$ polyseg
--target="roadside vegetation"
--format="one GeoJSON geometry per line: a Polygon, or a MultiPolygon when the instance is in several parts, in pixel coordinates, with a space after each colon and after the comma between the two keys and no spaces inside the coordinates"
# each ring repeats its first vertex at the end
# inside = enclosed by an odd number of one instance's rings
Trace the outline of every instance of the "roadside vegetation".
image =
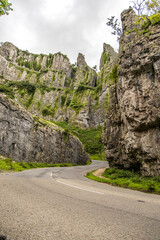
{"type": "Polygon", "coordinates": [[[103,178],[99,178],[101,177],[94,176],[94,171],[87,173],[86,177],[88,178],[99,182],[111,184],[111,185],[120,187],[129,188],[134,190],[138,190],[140,191],[153,193],[160,194],[160,177],[144,177],[140,175],[127,170],[117,169],[106,169],[102,175],[103,178]]]}
{"type": "MultiPolygon", "coordinates": [[[[0,157],[0,172],[6,171],[10,172],[14,171],[17,172],[29,169],[37,168],[41,168],[56,167],[67,167],[76,166],[76,164],[64,163],[55,164],[49,163],[50,164],[45,163],[31,162],[18,162],[14,161],[10,158],[0,157]]],[[[86,163],[89,164],[89,162],[86,163]]]]}
{"type": "Polygon", "coordinates": [[[100,126],[96,127],[98,128],[82,129],[70,123],[64,122],[60,122],[50,121],[61,127],[66,131],[78,137],[81,142],[83,143],[85,150],[90,156],[91,159],[96,160],[104,160],[105,158],[104,150],[101,138],[102,132],[102,127],[100,126]]]}

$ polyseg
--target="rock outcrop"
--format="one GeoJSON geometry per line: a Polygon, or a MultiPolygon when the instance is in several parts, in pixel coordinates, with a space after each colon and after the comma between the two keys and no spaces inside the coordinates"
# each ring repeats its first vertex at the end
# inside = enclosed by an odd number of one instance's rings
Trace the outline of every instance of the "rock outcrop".
{"type": "Polygon", "coordinates": [[[140,171],[145,176],[160,176],[160,44],[160,13],[156,16],[140,18],[134,12],[131,7],[129,10],[125,10],[122,14],[123,34],[120,43],[120,50],[118,64],[118,81],[110,90],[110,108],[105,125],[104,140],[106,151],[106,157],[109,161],[110,166],[140,171]]]}
{"type": "Polygon", "coordinates": [[[6,42],[0,48],[0,91],[14,97],[15,101],[22,105],[33,114],[45,119],[57,121],[64,121],[66,120],[75,124],[83,128],[95,127],[99,125],[103,125],[107,112],[105,107],[106,97],[106,93],[105,78],[110,70],[109,66],[115,57],[115,51],[108,45],[104,45],[104,60],[103,64],[106,70],[108,64],[108,70],[104,72],[104,79],[97,75],[96,71],[88,66],[83,55],[79,53],[76,65],[71,65],[67,56],[59,52],[60,53],[46,55],[42,54],[32,54],[27,51],[23,51],[14,46],[13,44],[6,42]]]}
{"type": "Polygon", "coordinates": [[[82,145],[80,141],[75,137],[69,134],[61,128],[54,124],[45,120],[41,119],[40,120],[37,116],[33,116],[26,111],[19,105],[15,104],[13,100],[9,100],[7,97],[0,93],[0,154],[12,158],[16,161],[34,162],[57,163],[64,163],[85,164],[88,157],[84,150],[82,145]]]}

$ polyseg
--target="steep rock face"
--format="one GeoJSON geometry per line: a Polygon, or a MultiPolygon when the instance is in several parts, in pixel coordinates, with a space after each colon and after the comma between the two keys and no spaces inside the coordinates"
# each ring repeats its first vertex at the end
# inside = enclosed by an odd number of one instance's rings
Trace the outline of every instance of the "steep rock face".
{"type": "Polygon", "coordinates": [[[86,63],[84,55],[81,53],[78,54],[77,63],[77,67],[81,68],[82,67],[87,66],[87,63],[86,63]]]}
{"type": "Polygon", "coordinates": [[[88,66],[83,55],[79,53],[76,65],[71,65],[67,56],[60,53],[46,55],[42,54],[39,55],[20,50],[11,43],[5,42],[0,48],[0,92],[6,93],[9,96],[14,97],[15,101],[24,106],[28,110],[39,117],[44,118],[49,120],[62,121],[66,120],[75,124],[83,128],[95,127],[99,125],[103,125],[107,112],[106,101],[108,101],[108,97],[105,82],[115,58],[114,50],[108,45],[104,45],[104,60],[101,72],[103,71],[103,77],[97,75],[96,71],[88,66]]]}
{"type": "Polygon", "coordinates": [[[60,71],[64,72],[67,76],[70,76],[71,74],[71,65],[69,60],[68,57],[60,52],[53,54],[46,55],[44,54],[39,54],[41,55],[29,53],[27,50],[25,51],[19,49],[11,43],[7,42],[5,42],[0,48],[0,55],[4,57],[7,60],[11,62],[20,66],[24,66],[27,68],[32,69],[36,71],[43,70],[47,68],[49,68],[52,70],[60,71]]]}
{"type": "Polygon", "coordinates": [[[11,100],[9,100],[2,94],[0,94],[0,154],[5,156],[10,157],[17,161],[27,161],[53,163],[61,163],[65,162],[68,163],[85,164],[88,157],[84,151],[83,147],[81,143],[76,137],[72,136],[56,125],[44,120],[33,117],[20,106],[16,104],[11,100]]]}
{"type": "Polygon", "coordinates": [[[160,22],[152,22],[152,19],[139,19],[131,8],[122,13],[123,33],[120,44],[120,50],[118,66],[119,72],[119,77],[118,82],[114,87],[110,95],[111,102],[110,109],[105,125],[104,140],[106,148],[106,156],[109,161],[111,167],[121,167],[141,171],[142,175],[152,176],[156,176],[160,175],[160,49],[159,45],[160,41],[160,22]]]}
{"type": "Polygon", "coordinates": [[[111,68],[112,67],[113,67],[117,59],[117,55],[118,55],[114,50],[109,44],[104,43],[103,46],[103,52],[101,56],[100,63],[100,70],[102,70],[102,68],[105,68],[106,70],[107,66],[111,68]]]}

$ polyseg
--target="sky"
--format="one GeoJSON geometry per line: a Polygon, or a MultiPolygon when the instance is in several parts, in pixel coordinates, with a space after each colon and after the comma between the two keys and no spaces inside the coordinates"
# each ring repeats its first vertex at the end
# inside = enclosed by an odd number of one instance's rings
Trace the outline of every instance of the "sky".
{"type": "Polygon", "coordinates": [[[13,11],[6,15],[0,17],[0,42],[11,42],[19,48],[37,54],[42,53],[46,54],[60,52],[68,56],[73,65],[76,61],[79,52],[85,55],[86,62],[92,67],[96,65],[99,67],[100,57],[103,50],[103,44],[104,42],[111,45],[116,50],[118,50],[118,43],[116,38],[117,37],[111,34],[111,29],[106,25],[107,19],[112,16],[119,18],[122,11],[128,8],[131,3],[129,0],[120,0],[122,1],[114,0],[9,0],[12,4],[13,11]]]}

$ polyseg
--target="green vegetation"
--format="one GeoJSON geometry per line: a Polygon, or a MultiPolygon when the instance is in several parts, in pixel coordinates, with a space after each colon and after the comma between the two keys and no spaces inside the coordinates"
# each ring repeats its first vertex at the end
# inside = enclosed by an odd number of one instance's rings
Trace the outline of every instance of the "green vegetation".
{"type": "MultiPolygon", "coordinates": [[[[143,32],[149,28],[149,26],[159,24],[160,22],[160,13],[156,13],[158,14],[155,14],[151,16],[144,16],[146,15],[142,16],[139,16],[136,22],[135,21],[135,25],[139,25],[140,23],[141,29],[142,31],[143,29],[143,32]]],[[[139,30],[135,28],[134,30],[136,31],[139,30]]]]}
{"type": "Polygon", "coordinates": [[[47,68],[51,68],[53,60],[54,55],[50,53],[48,57],[47,56],[46,66],[47,68]]]}
{"type": "MultiPolygon", "coordinates": [[[[41,67],[41,64],[39,63],[37,63],[36,57],[39,55],[34,55],[34,59],[35,57],[34,61],[27,61],[24,56],[23,58],[22,56],[16,59],[16,63],[17,62],[19,66],[23,67],[23,66],[30,69],[34,69],[36,71],[40,71],[41,67]]],[[[29,55],[29,53],[25,52],[25,55],[29,55]]],[[[23,52],[24,54],[24,51],[23,52]]]]}
{"type": "Polygon", "coordinates": [[[53,118],[54,114],[54,107],[53,109],[51,105],[47,105],[49,106],[44,106],[44,108],[42,110],[42,115],[45,116],[52,116],[53,118]]]}
{"type": "Polygon", "coordinates": [[[160,24],[160,13],[156,13],[156,14],[149,16],[144,15],[140,16],[138,16],[136,22],[134,23],[135,27],[134,29],[130,30],[129,30],[125,33],[128,34],[132,32],[137,32],[137,35],[148,33],[150,34],[150,28],[148,27],[158,24],[160,24]]]}
{"type": "Polygon", "coordinates": [[[11,10],[14,10],[11,8],[12,4],[7,1],[9,0],[1,0],[0,3],[0,17],[2,15],[6,15],[4,14],[8,15],[10,13],[7,13],[11,10]]]}
{"type": "MultiPolygon", "coordinates": [[[[14,90],[14,88],[18,89],[18,91],[22,98],[27,92],[29,96],[29,97],[26,98],[24,104],[27,108],[31,105],[34,95],[36,88],[35,84],[33,84],[28,81],[19,81],[21,82],[15,81],[10,81],[6,84],[10,87],[10,90],[12,86],[12,88],[11,92],[13,95],[14,90]]],[[[12,95],[10,95],[10,96],[11,97],[12,95]]]]}
{"type": "Polygon", "coordinates": [[[108,54],[105,52],[103,52],[103,62],[104,66],[108,61],[109,63],[110,58],[109,54],[108,54]]]}
{"type": "Polygon", "coordinates": [[[76,164],[64,163],[60,163],[56,164],[48,163],[49,164],[45,163],[31,162],[19,162],[13,161],[13,160],[9,158],[4,158],[3,160],[0,156],[0,171],[15,171],[17,172],[29,169],[35,168],[39,168],[54,167],[65,167],[76,166],[76,164]]]}
{"type": "Polygon", "coordinates": [[[90,90],[94,90],[96,89],[92,87],[87,85],[80,84],[75,91],[76,92],[83,92],[89,89],[90,90]]]}
{"type": "Polygon", "coordinates": [[[71,77],[72,79],[75,78],[77,70],[77,69],[78,68],[73,66],[72,68],[71,77]]]}
{"type": "Polygon", "coordinates": [[[117,64],[115,64],[112,70],[109,75],[110,80],[113,82],[117,82],[118,78],[118,69],[117,64]]]}
{"type": "Polygon", "coordinates": [[[66,87],[70,87],[72,80],[72,79],[66,76],[64,86],[66,87]]]}
{"type": "Polygon", "coordinates": [[[160,13],[156,13],[158,14],[155,14],[149,17],[150,21],[151,21],[151,25],[155,25],[159,23],[160,23],[160,13]]]}
{"type": "Polygon", "coordinates": [[[65,103],[66,99],[66,95],[62,95],[61,98],[61,107],[63,107],[65,103]]]}
{"type": "Polygon", "coordinates": [[[115,186],[123,187],[141,191],[155,193],[160,194],[160,177],[144,177],[138,174],[134,173],[130,171],[119,169],[106,169],[102,176],[106,178],[101,178],[93,175],[93,172],[95,171],[87,173],[86,177],[99,182],[108,183],[115,186]]]}
{"type": "Polygon", "coordinates": [[[68,55],[62,54],[60,51],[54,54],[55,55],[60,55],[64,57],[62,58],[69,60],[67,56],[68,55]]]}
{"type": "Polygon", "coordinates": [[[70,107],[75,110],[76,114],[78,114],[80,110],[80,109],[84,107],[84,104],[81,103],[77,96],[74,96],[70,104],[70,107]]]}
{"type": "Polygon", "coordinates": [[[89,154],[90,154],[91,159],[97,160],[104,159],[104,151],[102,142],[101,137],[102,131],[102,127],[100,126],[96,127],[98,128],[82,129],[72,124],[65,122],[56,122],[52,121],[56,124],[66,130],[70,133],[78,137],[83,144],[86,152],[89,154]]]}
{"type": "Polygon", "coordinates": [[[7,85],[15,87],[21,90],[25,89],[28,93],[29,94],[34,94],[36,89],[36,86],[28,81],[19,81],[21,82],[15,81],[11,81],[7,83],[9,84],[7,85]]]}
{"type": "Polygon", "coordinates": [[[7,86],[0,84],[0,92],[5,93],[9,98],[14,99],[14,95],[11,88],[7,86]]]}

